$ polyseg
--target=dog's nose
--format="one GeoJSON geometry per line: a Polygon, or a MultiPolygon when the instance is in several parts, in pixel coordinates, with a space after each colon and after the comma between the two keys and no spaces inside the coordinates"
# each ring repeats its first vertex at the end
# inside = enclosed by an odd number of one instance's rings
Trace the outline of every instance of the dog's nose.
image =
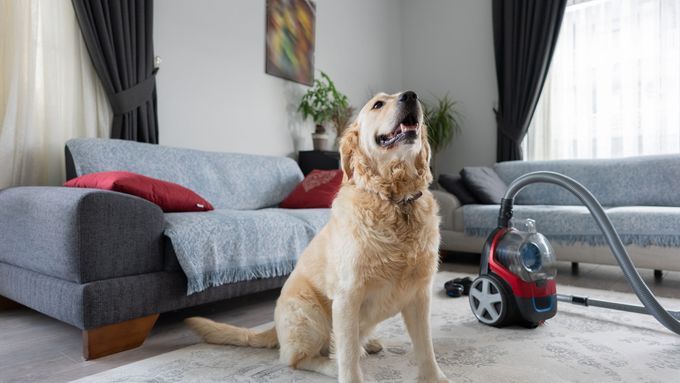
{"type": "Polygon", "coordinates": [[[401,94],[399,98],[399,102],[403,102],[414,101],[418,99],[417,95],[415,92],[411,91],[406,91],[401,94]]]}

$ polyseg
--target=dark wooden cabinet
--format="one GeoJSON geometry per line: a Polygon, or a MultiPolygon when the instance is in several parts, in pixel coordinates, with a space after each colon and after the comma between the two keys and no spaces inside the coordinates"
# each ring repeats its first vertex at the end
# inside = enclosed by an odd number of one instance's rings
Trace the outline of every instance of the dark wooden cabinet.
{"type": "Polygon", "coordinates": [[[319,151],[314,150],[310,151],[299,151],[298,163],[304,175],[306,175],[315,169],[324,170],[340,169],[340,156],[339,152],[331,151],[319,151]]]}

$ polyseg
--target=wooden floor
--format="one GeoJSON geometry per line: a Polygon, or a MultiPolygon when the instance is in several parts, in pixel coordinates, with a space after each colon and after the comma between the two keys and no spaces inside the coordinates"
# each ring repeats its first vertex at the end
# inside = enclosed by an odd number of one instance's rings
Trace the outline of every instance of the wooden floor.
{"type": "MultiPolygon", "coordinates": [[[[170,313],[162,314],[145,344],[139,348],[93,361],[83,361],[81,355],[81,334],[79,330],[26,308],[13,309],[0,312],[0,382],[66,382],[197,343],[199,339],[187,330],[182,321],[185,317],[199,315],[241,326],[253,327],[272,320],[275,299],[278,295],[277,290],[170,313]]],[[[562,264],[558,272],[558,283],[593,288],[630,292],[627,283],[617,268],[613,267],[582,264],[578,276],[572,276],[569,264],[562,264]]],[[[661,281],[655,281],[651,270],[642,270],[641,274],[652,290],[659,296],[680,298],[680,272],[666,273],[661,281]]],[[[478,272],[478,256],[461,254],[449,254],[440,269],[473,274],[478,272]]],[[[677,311],[680,307],[670,308],[677,311]]]]}

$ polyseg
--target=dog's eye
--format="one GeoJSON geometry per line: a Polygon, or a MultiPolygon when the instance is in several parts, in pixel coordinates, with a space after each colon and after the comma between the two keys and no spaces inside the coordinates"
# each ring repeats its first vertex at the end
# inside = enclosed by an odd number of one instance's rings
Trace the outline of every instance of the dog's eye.
{"type": "Polygon", "coordinates": [[[372,107],[372,109],[379,109],[383,107],[384,106],[384,102],[382,101],[377,101],[372,107]]]}

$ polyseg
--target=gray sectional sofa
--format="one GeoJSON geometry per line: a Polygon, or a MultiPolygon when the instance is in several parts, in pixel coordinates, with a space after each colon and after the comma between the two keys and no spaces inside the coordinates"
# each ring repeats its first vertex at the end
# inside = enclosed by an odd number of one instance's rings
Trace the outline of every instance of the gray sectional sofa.
{"type": "MultiPolygon", "coordinates": [[[[543,170],[559,172],[575,179],[588,188],[605,208],[634,262],[637,267],[658,270],[680,271],[680,155],[667,155],[598,160],[520,161],[498,163],[492,168],[507,185],[521,175],[534,171],[543,170]]],[[[515,208],[515,218],[535,218],[538,231],[543,233],[550,239],[559,260],[576,263],[616,264],[616,260],[609,250],[594,220],[573,195],[555,185],[530,185],[517,196],[515,208]]],[[[496,225],[499,205],[461,205],[452,194],[438,191],[437,196],[441,206],[442,224],[442,248],[446,250],[479,253],[487,235],[496,225]]]]}
{"type": "MultiPolygon", "coordinates": [[[[295,162],[287,158],[197,151],[106,139],[75,139],[66,144],[67,178],[101,171],[126,170],[178,183],[195,191],[214,205],[215,211],[195,213],[163,213],[157,205],[135,196],[102,190],[55,187],[19,187],[0,190],[0,309],[7,302],[17,302],[82,329],[85,359],[91,359],[138,346],[143,342],[160,313],[280,287],[303,249],[328,219],[329,209],[290,210],[275,208],[304,177],[295,162]]],[[[532,170],[552,170],[571,176],[586,185],[605,206],[638,267],[680,271],[680,156],[660,156],[612,160],[497,163],[493,168],[506,183],[532,170]]],[[[615,264],[593,220],[570,194],[551,185],[533,185],[518,195],[515,216],[536,218],[538,229],[550,238],[561,261],[615,264]]],[[[442,249],[479,253],[487,233],[494,228],[498,205],[461,205],[453,195],[440,191],[433,191],[441,206],[442,249]]]]}
{"type": "Polygon", "coordinates": [[[329,209],[288,210],[275,208],[303,178],[299,166],[290,158],[196,151],[107,139],[75,139],[66,144],[68,178],[99,171],[126,170],[181,184],[195,191],[214,205],[215,211],[195,213],[163,213],[157,205],[135,196],[108,191],[59,187],[18,187],[0,190],[0,298],[17,302],[83,330],[85,359],[90,359],[140,345],[160,313],[279,287],[293,267],[298,255],[328,219],[329,209]]]}

